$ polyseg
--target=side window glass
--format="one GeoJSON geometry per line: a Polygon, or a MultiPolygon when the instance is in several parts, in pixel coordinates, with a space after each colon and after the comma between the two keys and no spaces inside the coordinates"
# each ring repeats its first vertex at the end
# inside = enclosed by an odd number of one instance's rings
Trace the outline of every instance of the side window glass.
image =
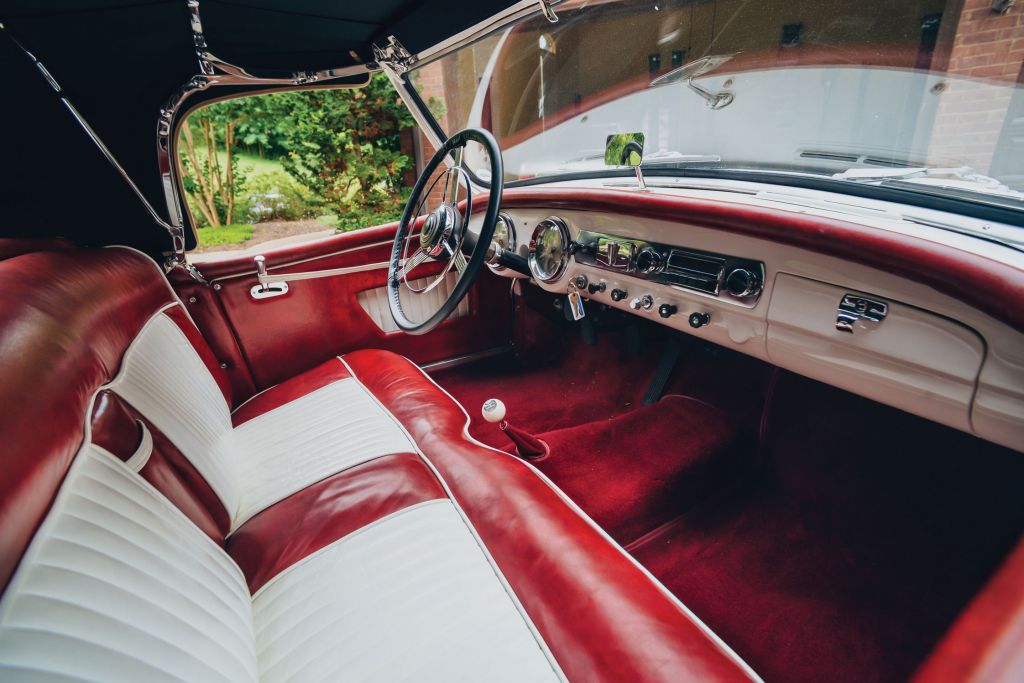
{"type": "Polygon", "coordinates": [[[213,103],[191,112],[179,129],[177,145],[181,183],[192,223],[197,229],[200,244],[195,253],[241,250],[323,237],[397,220],[416,177],[417,160],[423,158],[421,136],[403,103],[383,74],[375,74],[367,85],[357,88],[305,90],[256,95],[213,103]]]}

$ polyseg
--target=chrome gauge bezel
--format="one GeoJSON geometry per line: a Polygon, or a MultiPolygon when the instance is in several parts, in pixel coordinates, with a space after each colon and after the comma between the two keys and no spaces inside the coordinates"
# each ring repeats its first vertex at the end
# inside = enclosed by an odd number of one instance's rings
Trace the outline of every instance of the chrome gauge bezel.
{"type": "MultiPolygon", "coordinates": [[[[491,241],[497,242],[504,252],[515,253],[517,248],[517,244],[515,223],[511,216],[503,212],[498,214],[497,222],[504,227],[508,236],[508,244],[501,244],[496,238],[491,241]]],[[[488,263],[487,264],[492,271],[498,272],[507,270],[505,266],[488,263]]],[[[496,233],[498,228],[496,225],[496,233]]]]}
{"type": "Polygon", "coordinates": [[[570,241],[569,229],[565,222],[560,218],[553,216],[540,221],[533,231],[530,242],[528,263],[530,271],[534,278],[542,282],[549,283],[558,279],[565,271],[568,264],[570,241]],[[554,272],[548,273],[542,271],[537,261],[536,249],[540,236],[549,229],[554,229],[558,231],[561,239],[561,253],[558,265],[554,272]]]}

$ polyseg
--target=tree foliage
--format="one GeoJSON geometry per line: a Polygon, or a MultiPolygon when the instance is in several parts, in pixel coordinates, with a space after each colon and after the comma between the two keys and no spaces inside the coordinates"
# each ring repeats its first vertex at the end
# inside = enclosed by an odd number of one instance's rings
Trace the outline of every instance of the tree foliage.
{"type": "Polygon", "coordinates": [[[294,102],[287,124],[280,127],[281,140],[288,153],[282,160],[285,170],[331,204],[343,208],[347,206],[372,207],[393,203],[404,185],[404,172],[413,167],[413,160],[401,151],[400,132],[413,125],[413,119],[383,74],[376,74],[367,86],[358,89],[310,91],[292,94],[294,102]]]}
{"type": "Polygon", "coordinates": [[[401,131],[413,127],[413,119],[386,78],[376,73],[365,87],[350,89],[321,89],[267,94],[215,103],[191,114],[182,129],[180,148],[186,188],[192,203],[211,227],[237,221],[238,198],[245,188],[237,166],[236,148],[245,148],[279,161],[287,174],[339,215],[385,211],[401,206],[406,172],[414,167],[414,160],[402,152],[401,131]]]}
{"type": "Polygon", "coordinates": [[[215,227],[236,222],[236,199],[244,183],[244,177],[240,174],[234,154],[236,129],[239,122],[246,117],[244,100],[234,100],[204,108],[190,115],[182,128],[180,145],[186,190],[190,195],[193,205],[198,208],[208,225],[215,227]]]}

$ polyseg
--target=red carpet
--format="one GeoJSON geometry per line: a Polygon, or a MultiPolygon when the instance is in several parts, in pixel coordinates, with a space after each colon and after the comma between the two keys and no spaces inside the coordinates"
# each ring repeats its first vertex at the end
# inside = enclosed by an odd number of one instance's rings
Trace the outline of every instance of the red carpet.
{"type": "Polygon", "coordinates": [[[633,540],[693,506],[724,478],[728,467],[735,464],[737,429],[732,419],[722,410],[689,398],[670,396],[653,405],[645,406],[620,417],[541,434],[550,447],[552,454],[535,464],[573,499],[581,503],[598,524],[621,542],[633,540]]]}
{"type": "Polygon", "coordinates": [[[1024,458],[951,430],[789,374],[778,385],[769,416],[765,469],[758,478],[717,493],[667,527],[631,546],[629,550],[768,681],[905,681],[1021,534],[1024,523],[1024,458]]]}
{"type": "Polygon", "coordinates": [[[436,378],[474,413],[473,434],[492,445],[505,448],[508,439],[474,414],[481,402],[492,395],[505,400],[513,422],[550,442],[552,455],[536,464],[673,591],[768,681],[900,681],[908,678],[1024,530],[1024,457],[960,433],[782,371],[768,409],[761,415],[769,366],[737,355],[706,353],[688,344],[668,390],[702,398],[702,402],[671,395],[652,407],[638,407],[661,348],[648,342],[648,355],[626,359],[617,338],[605,336],[596,348],[575,344],[558,364],[524,370],[505,360],[442,372],[436,378]],[[760,446],[751,442],[762,424],[760,446]]]}
{"type": "Polygon", "coordinates": [[[534,434],[625,414],[639,406],[646,385],[656,366],[660,347],[655,352],[631,357],[624,352],[621,332],[603,334],[598,346],[587,346],[580,341],[577,331],[571,328],[566,333],[568,337],[560,342],[566,349],[558,360],[541,366],[523,366],[510,357],[491,359],[434,373],[435,380],[460,401],[472,416],[471,435],[493,446],[502,447],[509,441],[496,427],[483,421],[479,410],[486,399],[498,397],[506,404],[510,422],[534,434]]]}

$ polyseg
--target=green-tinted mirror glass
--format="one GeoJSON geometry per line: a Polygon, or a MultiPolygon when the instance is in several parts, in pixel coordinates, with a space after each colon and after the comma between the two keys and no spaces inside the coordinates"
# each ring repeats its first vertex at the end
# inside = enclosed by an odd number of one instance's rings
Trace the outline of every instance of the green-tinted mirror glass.
{"type": "Polygon", "coordinates": [[[641,165],[645,138],[644,133],[632,133],[608,135],[606,143],[605,164],[612,166],[625,166],[636,167],[641,165]]]}

